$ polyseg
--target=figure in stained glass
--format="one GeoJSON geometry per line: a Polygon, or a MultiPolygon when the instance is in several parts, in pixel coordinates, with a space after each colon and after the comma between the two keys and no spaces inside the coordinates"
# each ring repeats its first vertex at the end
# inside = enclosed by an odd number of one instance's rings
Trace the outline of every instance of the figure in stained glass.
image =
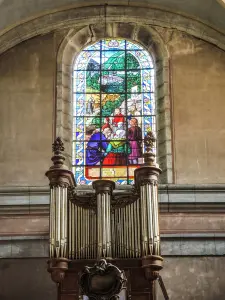
{"type": "Polygon", "coordinates": [[[116,108],[115,111],[115,115],[113,119],[113,125],[116,127],[118,127],[118,123],[124,123],[125,121],[124,115],[121,113],[121,109],[120,108],[116,108]]]}
{"type": "Polygon", "coordinates": [[[140,127],[138,126],[138,122],[137,118],[132,118],[130,121],[130,127],[128,130],[128,137],[131,149],[131,152],[128,157],[129,159],[129,163],[132,164],[138,164],[138,157],[139,159],[142,155],[142,131],[140,127]]]}
{"type": "Polygon", "coordinates": [[[109,140],[111,134],[111,130],[110,128],[106,128],[101,132],[94,128],[89,140],[87,144],[86,151],[86,164],[89,166],[97,165],[100,163],[104,156],[104,151],[107,149],[108,145],[108,138],[109,140]]]}
{"type": "Polygon", "coordinates": [[[90,97],[87,102],[87,114],[92,115],[93,115],[94,109],[94,104],[95,102],[93,97],[90,97]]]}
{"type": "Polygon", "coordinates": [[[102,127],[102,131],[106,128],[112,128],[111,124],[110,123],[110,119],[111,118],[107,117],[104,119],[104,123],[102,127]]]}
{"type": "Polygon", "coordinates": [[[127,157],[131,152],[130,146],[129,145],[126,141],[126,131],[121,129],[117,129],[116,133],[112,139],[111,140],[106,150],[107,155],[106,156],[103,161],[103,166],[106,165],[125,166],[127,163],[127,157]]]}

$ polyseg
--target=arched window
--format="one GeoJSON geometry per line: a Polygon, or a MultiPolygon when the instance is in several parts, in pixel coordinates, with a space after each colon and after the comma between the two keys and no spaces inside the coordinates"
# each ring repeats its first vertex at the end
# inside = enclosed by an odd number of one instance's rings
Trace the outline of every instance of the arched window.
{"type": "Polygon", "coordinates": [[[150,54],[141,46],[128,40],[118,39],[105,39],[85,48],[79,55],[74,63],[73,90],[73,170],[77,184],[90,184],[93,180],[100,179],[107,179],[115,181],[118,184],[129,184],[133,183],[133,179],[134,169],[143,163],[143,154],[144,150],[143,138],[148,131],[152,131],[156,134],[155,98],[154,93],[154,80],[155,76],[153,63],[150,54]]]}

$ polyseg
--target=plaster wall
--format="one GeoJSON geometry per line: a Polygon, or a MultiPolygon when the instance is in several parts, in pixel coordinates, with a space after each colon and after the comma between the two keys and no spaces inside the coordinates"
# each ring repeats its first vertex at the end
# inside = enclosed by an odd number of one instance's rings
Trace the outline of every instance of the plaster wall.
{"type": "Polygon", "coordinates": [[[34,38],[27,41],[13,48],[0,56],[0,101],[1,105],[0,114],[0,138],[1,142],[0,151],[0,166],[1,172],[0,185],[14,186],[35,185],[39,186],[48,184],[44,174],[50,164],[52,136],[53,104],[54,78],[55,63],[54,54],[54,43],[53,34],[34,38]]]}
{"type": "Polygon", "coordinates": [[[174,32],[168,46],[171,56],[171,75],[172,81],[171,90],[171,95],[173,103],[173,114],[172,121],[174,128],[174,166],[175,180],[177,184],[202,183],[221,183],[225,181],[225,171],[224,151],[225,139],[224,120],[225,108],[224,104],[225,84],[225,52],[210,44],[179,32],[174,32]]]}
{"type": "MultiPolygon", "coordinates": [[[[203,183],[223,183],[225,179],[225,162],[223,158],[225,139],[225,132],[223,128],[225,109],[223,104],[225,88],[224,80],[225,74],[225,53],[217,47],[176,30],[170,30],[157,27],[168,49],[170,58],[171,101],[172,105],[174,182],[179,184],[186,183],[194,184],[203,183]]],[[[0,185],[17,186],[39,186],[48,184],[47,180],[44,175],[50,164],[54,108],[54,97],[56,58],[56,49],[59,41],[53,33],[36,37],[20,44],[9,50],[0,56],[0,87],[1,99],[0,122],[0,138],[2,142],[0,149],[0,167],[3,175],[0,179],[0,185]]]]}

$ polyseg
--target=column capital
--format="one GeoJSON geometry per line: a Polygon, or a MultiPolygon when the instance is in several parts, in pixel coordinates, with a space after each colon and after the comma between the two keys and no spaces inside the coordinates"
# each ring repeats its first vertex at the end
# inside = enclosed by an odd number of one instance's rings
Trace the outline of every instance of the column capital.
{"type": "Polygon", "coordinates": [[[93,187],[95,190],[97,194],[102,193],[107,193],[112,194],[112,192],[115,188],[115,182],[110,180],[97,180],[92,183],[93,187]]]}
{"type": "Polygon", "coordinates": [[[156,166],[145,166],[145,165],[141,167],[136,169],[135,169],[134,173],[135,183],[136,188],[139,189],[141,185],[148,183],[153,184],[157,184],[158,182],[158,178],[160,173],[162,172],[161,169],[156,166]]]}

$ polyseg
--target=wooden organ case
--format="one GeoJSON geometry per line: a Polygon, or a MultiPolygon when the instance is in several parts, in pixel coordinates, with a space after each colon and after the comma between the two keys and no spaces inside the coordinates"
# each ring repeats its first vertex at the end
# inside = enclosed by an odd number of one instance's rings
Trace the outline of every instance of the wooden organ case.
{"type": "Polygon", "coordinates": [[[52,280],[58,284],[58,300],[69,300],[82,299],[98,300],[117,299],[126,300],[130,299],[153,300],[157,298],[155,287],[155,281],[159,279],[165,299],[169,299],[164,288],[159,272],[162,268],[163,259],[160,255],[160,241],[158,215],[158,177],[161,171],[155,161],[155,156],[151,151],[154,140],[151,133],[144,138],[147,151],[145,155],[145,164],[135,170],[135,184],[126,190],[116,189],[114,181],[106,180],[97,180],[93,182],[92,189],[87,190],[77,189],[73,174],[64,164],[65,158],[63,154],[64,148],[61,138],[57,138],[53,145],[54,156],[52,157],[53,165],[46,173],[50,183],[50,258],[48,262],[48,270],[51,274],[52,280]]]}

